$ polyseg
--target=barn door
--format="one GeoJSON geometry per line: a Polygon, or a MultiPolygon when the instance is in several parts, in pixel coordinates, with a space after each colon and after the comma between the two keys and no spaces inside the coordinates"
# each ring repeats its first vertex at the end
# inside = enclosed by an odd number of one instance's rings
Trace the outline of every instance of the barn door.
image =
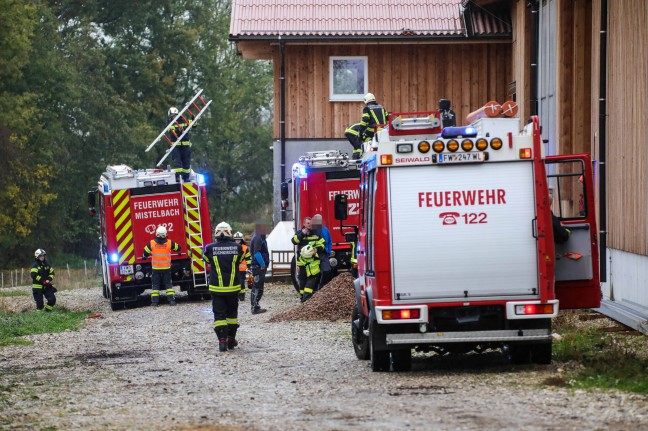
{"type": "MultiPolygon", "coordinates": [[[[556,258],[555,265],[556,297],[560,300],[560,309],[596,308],[600,306],[601,291],[600,290],[597,231],[595,212],[592,164],[589,155],[569,155],[549,156],[544,160],[550,172],[547,176],[552,200],[552,212],[559,219],[562,226],[571,232],[564,243],[555,243],[556,258]]],[[[560,235],[554,235],[557,241],[560,235]]]]}

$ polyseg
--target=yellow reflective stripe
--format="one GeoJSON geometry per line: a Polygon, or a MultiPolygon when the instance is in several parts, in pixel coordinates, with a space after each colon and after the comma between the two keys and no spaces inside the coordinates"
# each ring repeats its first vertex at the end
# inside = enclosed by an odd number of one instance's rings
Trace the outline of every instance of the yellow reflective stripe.
{"type": "Polygon", "coordinates": [[[234,285],[234,281],[236,273],[236,261],[238,257],[239,256],[234,256],[233,259],[231,270],[231,275],[229,284],[230,286],[234,285]]]}
{"type": "Polygon", "coordinates": [[[313,289],[309,288],[305,288],[304,291],[306,293],[313,293],[313,289]]]}
{"type": "Polygon", "coordinates": [[[41,289],[42,289],[43,286],[39,284],[34,284],[33,283],[32,288],[41,289]]]}
{"type": "Polygon", "coordinates": [[[152,290],[151,293],[151,297],[158,297],[159,295],[159,290],[152,290]]]}
{"type": "MultiPolygon", "coordinates": [[[[135,245],[131,244],[122,255],[120,258],[120,263],[122,263],[125,261],[125,257],[129,256],[133,251],[134,250],[134,246],[135,245]]],[[[133,263],[134,261],[134,255],[129,261],[129,263],[133,263]]]]}
{"type": "Polygon", "coordinates": [[[216,322],[215,320],[213,325],[214,327],[227,326],[227,321],[225,320],[217,320],[216,322]]]}
{"type": "Polygon", "coordinates": [[[242,289],[240,285],[232,286],[215,286],[210,284],[209,286],[209,290],[210,292],[219,293],[229,293],[238,292],[242,289]]]}
{"type": "Polygon", "coordinates": [[[194,206],[198,206],[197,198],[196,200],[194,197],[186,196],[186,200],[192,204],[194,206]]]}
{"type": "Polygon", "coordinates": [[[128,221],[117,235],[116,238],[117,241],[119,241],[122,236],[131,228],[132,224],[131,220],[129,219],[128,221]]]}
{"type": "Polygon", "coordinates": [[[123,200],[114,211],[115,214],[120,214],[123,209],[129,202],[129,199],[127,198],[123,200]]]}
{"type": "Polygon", "coordinates": [[[115,226],[118,230],[126,218],[130,216],[130,211],[127,211],[119,218],[115,224],[115,226]]]}
{"type": "Polygon", "coordinates": [[[238,319],[236,318],[227,318],[226,320],[229,325],[233,325],[238,324],[238,319]]]}
{"type": "Polygon", "coordinates": [[[214,258],[213,261],[214,261],[214,265],[216,269],[218,277],[219,285],[219,286],[223,286],[222,274],[221,271],[219,263],[217,258],[214,258]]]}
{"type": "Polygon", "coordinates": [[[129,233],[124,240],[121,241],[118,246],[118,251],[121,252],[124,247],[127,246],[132,239],[133,238],[133,234],[134,233],[130,232],[129,233]]]}
{"type": "Polygon", "coordinates": [[[32,268],[31,271],[32,273],[37,272],[38,272],[38,269],[36,268],[32,268]]]}
{"type": "Polygon", "coordinates": [[[172,294],[174,294],[175,293],[173,289],[167,289],[166,291],[167,295],[172,294]]]}

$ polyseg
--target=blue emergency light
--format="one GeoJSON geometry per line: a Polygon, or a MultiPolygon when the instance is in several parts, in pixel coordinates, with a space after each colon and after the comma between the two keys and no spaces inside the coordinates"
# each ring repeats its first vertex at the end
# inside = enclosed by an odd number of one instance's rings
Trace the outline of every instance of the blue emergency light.
{"type": "Polygon", "coordinates": [[[110,255],[110,259],[111,263],[118,263],[119,259],[119,257],[117,253],[113,253],[110,255]]]}
{"type": "Polygon", "coordinates": [[[198,184],[201,186],[205,185],[206,183],[207,178],[206,175],[202,174],[198,174],[196,175],[198,184]]]}
{"type": "Polygon", "coordinates": [[[296,164],[296,166],[295,173],[297,177],[302,178],[306,178],[307,176],[307,170],[305,165],[300,164],[296,164]]]}
{"type": "Polygon", "coordinates": [[[463,137],[465,138],[470,137],[477,137],[477,131],[475,127],[471,126],[461,126],[459,127],[447,127],[443,129],[442,134],[442,138],[447,139],[463,137]]]}

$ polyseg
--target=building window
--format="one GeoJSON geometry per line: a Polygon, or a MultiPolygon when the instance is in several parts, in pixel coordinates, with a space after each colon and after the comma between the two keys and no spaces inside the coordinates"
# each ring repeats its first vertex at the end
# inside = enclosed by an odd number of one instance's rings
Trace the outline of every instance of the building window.
{"type": "Polygon", "coordinates": [[[330,57],[330,101],[362,101],[364,96],[367,92],[368,84],[368,79],[367,56],[359,57],[330,57]]]}

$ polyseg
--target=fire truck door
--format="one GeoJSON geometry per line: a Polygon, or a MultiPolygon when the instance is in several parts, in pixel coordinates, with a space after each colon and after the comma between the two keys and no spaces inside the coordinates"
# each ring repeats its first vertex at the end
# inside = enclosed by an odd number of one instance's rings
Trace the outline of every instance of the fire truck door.
{"type": "Polygon", "coordinates": [[[559,219],[561,227],[569,231],[569,238],[561,238],[561,234],[554,229],[555,251],[555,268],[556,296],[559,300],[561,309],[595,308],[600,306],[601,295],[599,273],[597,230],[595,211],[592,163],[588,154],[570,155],[548,156],[545,161],[547,170],[547,177],[553,215],[559,219]]]}

